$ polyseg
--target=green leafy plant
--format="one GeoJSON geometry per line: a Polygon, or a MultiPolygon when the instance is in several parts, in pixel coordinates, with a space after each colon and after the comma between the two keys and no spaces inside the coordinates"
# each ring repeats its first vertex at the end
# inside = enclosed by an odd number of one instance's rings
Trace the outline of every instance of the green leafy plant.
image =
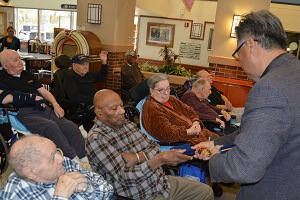
{"type": "Polygon", "coordinates": [[[159,66],[152,66],[147,62],[142,65],[141,68],[142,71],[153,72],[158,72],[165,73],[171,75],[182,76],[189,77],[193,76],[189,69],[187,70],[179,65],[175,64],[175,61],[178,59],[179,55],[177,55],[167,46],[163,47],[165,48],[160,49],[159,54],[162,58],[163,56],[163,65],[158,67],[159,66]]]}

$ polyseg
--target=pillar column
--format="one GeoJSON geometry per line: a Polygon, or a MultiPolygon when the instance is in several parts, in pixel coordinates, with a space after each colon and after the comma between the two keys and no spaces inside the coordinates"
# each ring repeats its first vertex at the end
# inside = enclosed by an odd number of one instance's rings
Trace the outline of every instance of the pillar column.
{"type": "Polygon", "coordinates": [[[135,12],[136,0],[89,0],[83,1],[77,0],[77,26],[78,26],[94,33],[98,36],[102,43],[103,49],[109,52],[108,57],[108,67],[109,71],[108,76],[102,87],[111,89],[120,88],[121,83],[120,81],[121,79],[117,69],[120,68],[125,61],[125,55],[126,50],[133,50],[133,40],[134,20],[135,12]],[[102,4],[102,11],[101,24],[91,24],[87,23],[87,16],[88,4],[102,4]]]}

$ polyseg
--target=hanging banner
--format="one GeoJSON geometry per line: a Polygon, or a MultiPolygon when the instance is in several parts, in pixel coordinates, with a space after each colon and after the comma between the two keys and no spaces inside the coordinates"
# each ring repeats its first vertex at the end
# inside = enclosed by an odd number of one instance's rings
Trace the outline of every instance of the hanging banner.
{"type": "Polygon", "coordinates": [[[9,4],[11,0],[0,0],[0,2],[4,4],[5,5],[9,5],[9,4]]]}
{"type": "Polygon", "coordinates": [[[183,0],[183,2],[187,10],[190,12],[192,8],[194,1],[195,0],[183,0]]]}

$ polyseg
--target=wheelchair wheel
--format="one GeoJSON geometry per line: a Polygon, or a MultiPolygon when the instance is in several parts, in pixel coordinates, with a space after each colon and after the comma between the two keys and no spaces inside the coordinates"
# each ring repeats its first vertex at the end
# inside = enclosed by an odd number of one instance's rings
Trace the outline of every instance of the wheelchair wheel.
{"type": "Polygon", "coordinates": [[[131,100],[129,93],[129,92],[126,91],[122,89],[114,89],[113,91],[117,93],[120,97],[123,102],[124,107],[125,106],[130,104],[131,100]]]}
{"type": "Polygon", "coordinates": [[[0,174],[3,174],[6,170],[8,166],[8,158],[7,160],[8,154],[8,149],[7,144],[2,135],[0,133],[0,174]]]}

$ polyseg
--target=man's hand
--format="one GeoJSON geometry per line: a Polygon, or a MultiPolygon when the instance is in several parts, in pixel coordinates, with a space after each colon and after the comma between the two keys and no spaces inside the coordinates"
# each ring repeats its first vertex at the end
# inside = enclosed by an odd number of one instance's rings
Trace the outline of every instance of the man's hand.
{"type": "Polygon", "coordinates": [[[196,150],[194,157],[195,158],[197,158],[203,160],[208,160],[214,155],[218,153],[219,153],[219,148],[223,145],[220,145],[214,146],[214,141],[208,141],[206,142],[202,142],[198,144],[191,147],[192,149],[196,149],[200,147],[205,147],[210,151],[210,155],[208,155],[206,151],[197,152],[196,150]]]}
{"type": "Polygon", "coordinates": [[[224,110],[222,110],[221,113],[224,117],[226,121],[229,121],[231,119],[231,115],[227,112],[224,110]]]}
{"type": "Polygon", "coordinates": [[[137,156],[133,153],[126,152],[122,152],[121,154],[122,158],[126,161],[128,167],[131,167],[137,164],[138,163],[137,158],[137,156]]]}
{"type": "Polygon", "coordinates": [[[216,121],[220,123],[220,128],[224,129],[225,127],[225,122],[218,118],[216,118],[216,121]]]}
{"type": "Polygon", "coordinates": [[[78,192],[82,192],[88,185],[88,181],[83,174],[82,174],[78,172],[70,172],[72,173],[67,173],[59,177],[56,188],[54,192],[54,195],[61,197],[63,197],[69,199],[74,193],[78,192]]]}
{"type": "Polygon", "coordinates": [[[101,53],[99,55],[102,62],[102,64],[106,64],[107,62],[107,58],[108,52],[106,51],[101,51],[101,53]]]}
{"type": "Polygon", "coordinates": [[[59,118],[65,117],[64,116],[64,111],[60,106],[59,104],[55,104],[57,105],[53,105],[55,115],[59,118]]]}
{"type": "MultiPolygon", "coordinates": [[[[42,97],[37,95],[35,99],[35,101],[43,100],[45,98],[42,97]]],[[[46,108],[46,104],[45,103],[41,103],[40,105],[41,107],[46,108]]],[[[32,95],[32,94],[31,93],[31,95],[32,95]]]]}
{"type": "Polygon", "coordinates": [[[184,149],[181,150],[177,149],[171,149],[158,154],[155,157],[148,161],[150,166],[152,170],[154,170],[163,165],[170,165],[175,166],[179,164],[193,159],[193,157],[183,154],[186,150],[184,149]]]}
{"type": "Polygon", "coordinates": [[[200,133],[201,129],[201,127],[198,121],[194,121],[196,122],[193,122],[192,126],[188,129],[187,130],[187,134],[191,136],[192,135],[198,135],[200,133]]]}

